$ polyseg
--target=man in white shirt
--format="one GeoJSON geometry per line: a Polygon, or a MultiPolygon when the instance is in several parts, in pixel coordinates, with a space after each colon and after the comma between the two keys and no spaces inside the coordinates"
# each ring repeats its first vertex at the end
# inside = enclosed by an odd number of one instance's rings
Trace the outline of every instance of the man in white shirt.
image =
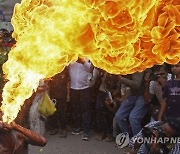
{"type": "Polygon", "coordinates": [[[76,62],[74,62],[69,65],[70,85],[70,100],[72,104],[74,120],[75,121],[76,129],[71,133],[74,135],[79,134],[82,130],[83,132],[82,139],[85,140],[89,140],[89,133],[91,117],[91,103],[92,93],[91,88],[88,81],[90,72],[91,72],[91,65],[92,65],[90,61],[86,59],[79,58],[76,62]]]}

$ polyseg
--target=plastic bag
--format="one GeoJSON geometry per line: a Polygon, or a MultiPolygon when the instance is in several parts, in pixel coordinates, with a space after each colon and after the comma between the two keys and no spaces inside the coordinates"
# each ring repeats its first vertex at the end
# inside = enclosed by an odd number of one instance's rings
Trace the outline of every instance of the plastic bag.
{"type": "Polygon", "coordinates": [[[48,96],[47,92],[44,93],[44,98],[43,98],[41,103],[40,103],[38,107],[39,113],[47,117],[51,115],[53,115],[56,110],[55,103],[56,105],[56,102],[50,99],[49,94],[48,96]]]}

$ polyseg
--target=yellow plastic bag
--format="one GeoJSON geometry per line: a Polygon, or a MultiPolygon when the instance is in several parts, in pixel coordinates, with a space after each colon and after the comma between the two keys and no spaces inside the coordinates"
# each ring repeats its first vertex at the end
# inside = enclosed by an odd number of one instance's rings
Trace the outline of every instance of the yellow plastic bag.
{"type": "Polygon", "coordinates": [[[52,101],[46,91],[44,94],[44,98],[43,98],[41,103],[39,104],[38,109],[40,113],[41,114],[47,117],[51,115],[53,115],[56,110],[55,103],[52,101]]]}

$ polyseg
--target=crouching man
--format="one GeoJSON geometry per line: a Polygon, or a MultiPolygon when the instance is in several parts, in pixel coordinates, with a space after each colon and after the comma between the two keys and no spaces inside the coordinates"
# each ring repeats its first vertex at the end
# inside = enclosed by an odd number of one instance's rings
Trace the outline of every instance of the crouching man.
{"type": "Polygon", "coordinates": [[[129,154],[179,154],[180,152],[180,132],[179,134],[180,126],[180,118],[172,118],[174,119],[170,119],[164,122],[156,121],[148,124],[136,135],[132,138],[129,144],[131,149],[127,152],[124,153],[129,154]],[[144,142],[142,142],[143,140],[141,139],[144,139],[144,142]],[[151,139],[152,140],[147,140],[147,139],[151,139]]]}

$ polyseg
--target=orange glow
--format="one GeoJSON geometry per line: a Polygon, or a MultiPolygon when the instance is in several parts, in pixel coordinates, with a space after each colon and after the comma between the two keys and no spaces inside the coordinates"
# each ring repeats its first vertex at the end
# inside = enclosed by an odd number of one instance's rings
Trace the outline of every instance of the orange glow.
{"type": "Polygon", "coordinates": [[[166,62],[170,64],[174,64],[180,61],[180,1],[178,0],[23,0],[15,6],[12,22],[14,29],[13,37],[17,40],[16,45],[10,52],[8,61],[4,64],[3,69],[5,75],[8,81],[3,90],[3,100],[1,109],[4,113],[3,120],[9,122],[14,119],[23,104],[25,99],[29,98],[37,87],[40,79],[51,77],[64,69],[71,61],[76,61],[78,57],[88,57],[95,66],[103,69],[112,74],[130,74],[137,71],[142,71],[156,64],[162,64],[166,62]]]}

